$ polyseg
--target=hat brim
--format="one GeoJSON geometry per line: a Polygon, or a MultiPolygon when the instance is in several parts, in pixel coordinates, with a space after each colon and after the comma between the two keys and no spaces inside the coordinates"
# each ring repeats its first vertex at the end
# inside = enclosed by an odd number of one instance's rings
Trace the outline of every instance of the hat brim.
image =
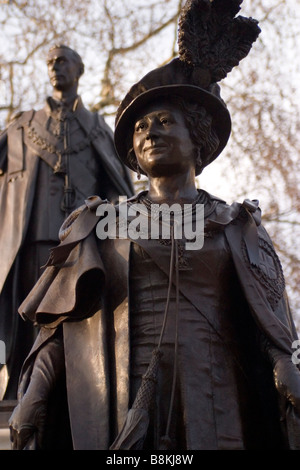
{"type": "Polygon", "coordinates": [[[128,160],[128,142],[132,142],[134,125],[143,107],[157,99],[173,96],[179,96],[197,103],[205,108],[212,117],[212,126],[215,130],[219,139],[219,144],[216,150],[210,155],[201,155],[204,167],[216,159],[226,146],[231,132],[231,120],[229,112],[226,107],[220,99],[211,93],[199,87],[192,85],[167,85],[150,89],[138,95],[128,106],[122,113],[116,124],[114,136],[115,147],[120,158],[130,169],[135,170],[128,160]]]}

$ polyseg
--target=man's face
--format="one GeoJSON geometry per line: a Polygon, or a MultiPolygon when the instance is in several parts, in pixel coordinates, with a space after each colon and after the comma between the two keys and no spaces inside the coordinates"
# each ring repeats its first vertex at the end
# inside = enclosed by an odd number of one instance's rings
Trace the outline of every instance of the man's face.
{"type": "Polygon", "coordinates": [[[48,55],[47,60],[48,73],[52,86],[56,89],[62,91],[66,91],[76,84],[77,85],[80,74],[79,64],[75,62],[71,52],[67,49],[62,48],[58,48],[50,51],[48,55]]]}
{"type": "Polygon", "coordinates": [[[144,109],[142,116],[135,123],[133,138],[133,146],[139,165],[148,175],[157,176],[168,174],[172,174],[185,172],[195,166],[195,147],[191,139],[189,131],[185,123],[184,117],[181,111],[174,106],[168,103],[156,103],[144,109]]]}

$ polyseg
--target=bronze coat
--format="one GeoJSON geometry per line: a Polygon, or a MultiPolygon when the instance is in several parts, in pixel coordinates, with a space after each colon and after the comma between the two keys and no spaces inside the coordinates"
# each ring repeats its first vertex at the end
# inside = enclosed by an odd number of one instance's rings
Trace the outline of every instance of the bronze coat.
{"type": "MultiPolygon", "coordinates": [[[[1,253],[0,276],[0,301],[1,307],[0,326],[1,338],[6,344],[6,366],[2,366],[2,374],[0,380],[0,397],[6,392],[5,398],[15,399],[14,391],[19,372],[19,362],[23,361],[32,345],[34,332],[25,325],[19,323],[17,309],[26,294],[20,289],[19,276],[20,253],[24,253],[27,246],[27,236],[31,229],[29,225],[45,219],[47,215],[42,218],[38,217],[35,211],[43,209],[43,194],[52,190],[42,185],[39,178],[42,167],[38,164],[43,162],[43,172],[47,171],[47,167],[54,169],[58,159],[57,151],[63,143],[47,130],[47,124],[51,110],[48,101],[43,110],[24,112],[0,136],[0,212],[1,222],[0,239],[1,253]],[[15,343],[22,338],[24,351],[15,343]],[[37,188],[39,200],[34,200],[37,188]],[[4,373],[7,369],[8,377],[4,373]]],[[[86,109],[79,97],[76,108],[71,117],[81,131],[72,133],[71,146],[75,151],[70,170],[76,175],[76,193],[81,200],[101,190],[97,177],[91,169],[103,170],[104,196],[114,201],[121,195],[131,196],[134,192],[128,170],[119,160],[115,151],[112,131],[101,116],[86,109]]],[[[59,242],[58,229],[63,220],[64,214],[60,209],[60,202],[56,197],[49,222],[51,233],[49,245],[54,246],[59,242]]],[[[55,176],[56,186],[63,187],[63,177],[55,176]]],[[[35,263],[44,264],[44,260],[35,263]]]]}
{"type": "MultiPolygon", "coordinates": [[[[24,365],[19,391],[20,397],[25,392],[36,353],[53,333],[58,324],[63,323],[68,400],[74,449],[107,449],[123,424],[127,412],[129,384],[127,274],[128,240],[104,240],[96,249],[97,241],[93,230],[98,218],[86,207],[75,221],[68,236],[54,252],[53,261],[19,310],[21,315],[45,325],[24,365]],[[69,293],[58,302],[53,303],[52,298],[58,299],[61,291],[69,293]],[[104,289],[93,289],[101,284],[104,289]],[[88,318],[77,321],[84,316],[88,318]]],[[[214,204],[214,211],[206,222],[206,231],[224,230],[230,247],[238,276],[251,313],[256,323],[271,343],[288,355],[293,354],[292,343],[297,337],[288,306],[280,264],[269,237],[260,223],[259,210],[249,209],[249,203],[228,205],[212,197],[209,203],[214,204]]],[[[288,436],[288,449],[299,449],[299,421],[290,405],[283,398],[285,413],[281,416],[284,434],[288,436]]],[[[167,249],[153,240],[137,240],[164,272],[168,273],[167,257],[161,250],[167,249]]],[[[193,291],[182,282],[179,289],[193,303],[193,291]]],[[[201,305],[201,312],[209,319],[210,311],[201,305]]]]}

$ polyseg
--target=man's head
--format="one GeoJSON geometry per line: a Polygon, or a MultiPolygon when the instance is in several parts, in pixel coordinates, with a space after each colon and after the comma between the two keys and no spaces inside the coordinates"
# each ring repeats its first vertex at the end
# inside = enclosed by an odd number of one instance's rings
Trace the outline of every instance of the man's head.
{"type": "Polygon", "coordinates": [[[47,64],[50,81],[54,89],[61,91],[67,91],[75,87],[77,88],[79,79],[84,72],[84,65],[81,58],[77,52],[66,46],[58,44],[51,47],[47,56],[47,64]]]}

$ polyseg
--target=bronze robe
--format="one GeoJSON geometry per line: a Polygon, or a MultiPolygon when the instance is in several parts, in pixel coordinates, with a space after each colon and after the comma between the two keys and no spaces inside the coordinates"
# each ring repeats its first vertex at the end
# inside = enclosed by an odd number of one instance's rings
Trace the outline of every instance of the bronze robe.
{"type": "Polygon", "coordinates": [[[41,274],[41,268],[48,259],[49,249],[59,244],[58,231],[65,218],[64,174],[68,172],[71,187],[71,211],[83,203],[85,198],[95,193],[116,203],[120,195],[131,196],[134,192],[128,171],[118,158],[115,151],[112,131],[101,116],[86,109],[78,96],[75,108],[60,116],[63,111],[52,98],[48,98],[44,109],[25,112],[15,119],[0,136],[0,210],[1,220],[0,245],[2,249],[0,271],[0,336],[6,345],[6,366],[2,367],[0,378],[0,397],[14,400],[20,367],[33,343],[35,334],[31,325],[20,323],[17,313],[18,308],[41,274]]]}
{"type": "MultiPolygon", "coordinates": [[[[259,210],[247,202],[230,206],[207,194],[205,227],[206,237],[202,253],[186,253],[188,269],[181,271],[179,287],[182,307],[180,320],[176,396],[172,419],[177,415],[178,422],[173,422],[175,449],[300,449],[299,422],[291,405],[277,395],[273,380],[271,363],[261,350],[260,335],[264,336],[285,354],[292,355],[292,343],[297,337],[286,299],[284,281],[279,260],[259,219],[259,210]],[[279,412],[278,399],[282,405],[279,412]]],[[[53,253],[51,264],[19,310],[22,316],[45,325],[31,353],[25,362],[19,388],[20,398],[26,390],[35,356],[57,328],[63,327],[65,354],[67,396],[74,449],[108,449],[121,429],[146,367],[160,327],[163,299],[158,294],[158,303],[154,301],[152,313],[146,289],[151,293],[163,292],[169,270],[170,246],[155,240],[136,240],[138,248],[131,253],[129,275],[129,315],[127,293],[127,259],[129,246],[126,240],[97,241],[93,230],[98,220],[93,211],[99,202],[93,198],[92,203],[76,219],[68,236],[53,253]],[[155,265],[152,282],[146,281],[138,270],[144,262],[155,265]],[[145,290],[139,296],[139,288],[144,285],[145,290]]],[[[164,344],[165,354],[162,359],[161,378],[166,371],[166,380],[158,380],[157,405],[151,417],[149,432],[145,442],[145,448],[157,450],[157,437],[163,437],[166,410],[170,397],[170,380],[173,376],[169,366],[174,363],[174,325],[171,314],[164,344]]]]}

